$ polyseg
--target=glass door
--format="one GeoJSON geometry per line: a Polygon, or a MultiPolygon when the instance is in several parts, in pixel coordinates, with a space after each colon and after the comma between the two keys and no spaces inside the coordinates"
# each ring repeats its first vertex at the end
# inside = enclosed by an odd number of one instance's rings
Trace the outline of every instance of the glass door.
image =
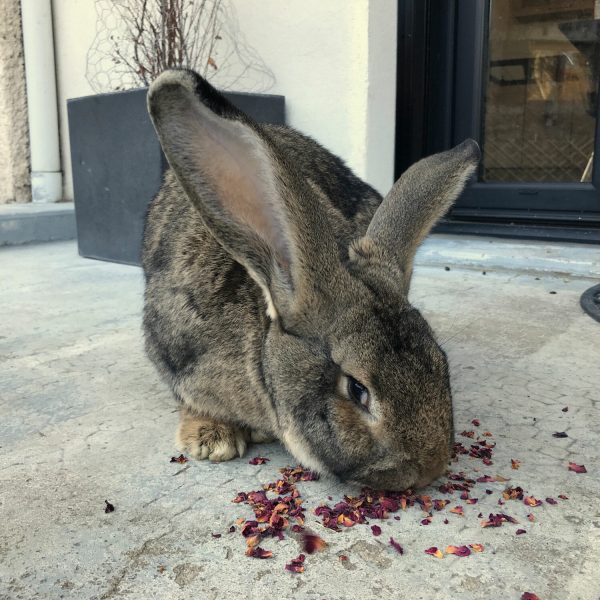
{"type": "Polygon", "coordinates": [[[452,215],[462,217],[486,215],[499,218],[600,223],[600,152],[598,148],[598,88],[600,76],[600,0],[461,0],[457,3],[456,22],[455,86],[453,142],[472,137],[479,141],[483,154],[477,181],[466,192],[452,215]]]}

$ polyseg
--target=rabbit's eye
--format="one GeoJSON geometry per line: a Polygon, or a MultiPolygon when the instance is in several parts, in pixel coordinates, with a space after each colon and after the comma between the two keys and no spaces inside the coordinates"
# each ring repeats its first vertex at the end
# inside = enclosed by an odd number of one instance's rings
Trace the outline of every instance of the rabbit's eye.
{"type": "Polygon", "coordinates": [[[359,404],[364,408],[368,410],[369,408],[369,393],[368,389],[352,377],[348,376],[347,379],[347,391],[349,398],[359,404]]]}

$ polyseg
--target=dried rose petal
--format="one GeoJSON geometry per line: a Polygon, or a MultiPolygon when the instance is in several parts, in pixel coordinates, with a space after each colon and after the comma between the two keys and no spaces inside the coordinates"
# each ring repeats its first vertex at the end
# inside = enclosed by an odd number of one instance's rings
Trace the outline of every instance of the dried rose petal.
{"type": "Polygon", "coordinates": [[[553,505],[557,505],[558,503],[555,499],[551,497],[547,497],[545,500],[548,504],[553,505]]]}
{"type": "Polygon", "coordinates": [[[527,518],[530,522],[534,522],[535,520],[535,516],[533,514],[529,513],[527,516],[527,518]]]}
{"type": "Polygon", "coordinates": [[[477,482],[479,483],[492,482],[496,481],[495,478],[487,475],[483,475],[476,479],[477,482]]]}
{"type": "Polygon", "coordinates": [[[306,553],[311,554],[322,550],[328,545],[325,541],[317,535],[310,533],[305,532],[303,535],[303,548],[306,553]]]}
{"type": "Polygon", "coordinates": [[[478,552],[479,553],[484,551],[484,546],[481,544],[477,544],[469,544],[469,546],[474,552],[478,552]]]}
{"type": "Polygon", "coordinates": [[[532,496],[525,496],[523,500],[524,504],[534,507],[540,506],[542,503],[542,501],[532,496]]]}
{"type": "Polygon", "coordinates": [[[562,410],[562,412],[568,412],[569,409],[568,406],[566,406],[560,410],[562,410]]]}
{"type": "Polygon", "coordinates": [[[228,529],[229,533],[232,533],[236,531],[236,530],[235,526],[231,525],[233,526],[230,526],[229,531],[228,529]]]}
{"type": "Polygon", "coordinates": [[[215,538],[221,538],[222,536],[222,534],[220,533],[211,533],[212,537],[215,538]]]}
{"type": "Polygon", "coordinates": [[[403,555],[404,551],[402,546],[391,537],[390,538],[389,543],[399,554],[403,555]]]}
{"type": "Polygon", "coordinates": [[[497,474],[494,479],[495,481],[503,483],[511,480],[509,479],[511,478],[507,478],[501,475],[499,475],[497,474]]]}
{"type": "Polygon", "coordinates": [[[436,547],[431,547],[427,549],[426,548],[424,552],[429,555],[434,556],[437,558],[442,559],[443,557],[443,553],[436,547]]]}
{"type": "Polygon", "coordinates": [[[511,465],[512,469],[517,470],[519,469],[521,465],[521,461],[516,459],[511,459],[511,465]]]}
{"type": "Polygon", "coordinates": [[[479,419],[474,419],[471,421],[472,425],[476,426],[476,427],[480,425],[480,423],[479,419]]]}
{"type": "Polygon", "coordinates": [[[460,516],[464,516],[464,510],[462,506],[456,506],[451,509],[450,510],[449,512],[460,515],[460,516]]]}
{"type": "Polygon", "coordinates": [[[420,521],[421,525],[429,525],[431,522],[433,517],[429,516],[420,521]]]}
{"type": "Polygon", "coordinates": [[[254,465],[260,465],[264,464],[270,460],[269,458],[258,456],[257,456],[249,460],[249,464],[254,465]]]}
{"type": "Polygon", "coordinates": [[[378,536],[381,535],[382,531],[380,527],[376,525],[374,525],[370,527],[374,536],[378,536]]]}
{"type": "Polygon", "coordinates": [[[344,555],[339,555],[339,560],[343,562],[348,560],[348,556],[344,555]]]}
{"type": "Polygon", "coordinates": [[[569,464],[568,469],[577,473],[587,473],[587,471],[584,465],[579,465],[573,462],[569,462],[569,464]]]}
{"type": "Polygon", "coordinates": [[[522,529],[517,529],[516,531],[516,535],[521,535],[527,533],[526,530],[522,529]]]}
{"type": "Polygon", "coordinates": [[[305,560],[305,554],[300,554],[299,556],[293,559],[289,563],[285,565],[285,570],[296,573],[300,573],[304,571],[304,566],[303,564],[305,560]]]}
{"type": "Polygon", "coordinates": [[[559,498],[563,500],[568,500],[568,497],[567,496],[563,494],[559,494],[558,497],[559,498]]]}
{"type": "Polygon", "coordinates": [[[452,554],[456,555],[460,557],[465,557],[471,555],[471,550],[466,546],[458,546],[450,545],[446,547],[445,552],[448,554],[452,554]]]}
{"type": "Polygon", "coordinates": [[[462,431],[460,435],[464,437],[470,438],[474,438],[475,436],[475,432],[473,431],[462,431]]]}
{"type": "Polygon", "coordinates": [[[491,432],[487,431],[484,431],[482,435],[486,437],[492,437],[493,434],[491,432]]]}
{"type": "Polygon", "coordinates": [[[523,593],[520,600],[540,600],[540,599],[536,594],[529,592],[523,592],[523,593]]]}
{"type": "Polygon", "coordinates": [[[265,550],[257,546],[258,547],[248,547],[245,553],[247,556],[255,558],[264,559],[271,558],[273,555],[272,551],[265,550]]]}
{"type": "Polygon", "coordinates": [[[104,512],[106,513],[110,513],[115,511],[115,509],[114,505],[106,500],[105,501],[105,505],[104,512]]]}
{"type": "Polygon", "coordinates": [[[467,504],[472,505],[476,504],[478,502],[478,498],[470,498],[466,500],[466,502],[467,504]]]}
{"type": "Polygon", "coordinates": [[[513,488],[508,486],[502,493],[502,497],[506,500],[522,500],[524,496],[523,489],[519,486],[513,488]]]}
{"type": "Polygon", "coordinates": [[[190,460],[182,454],[181,454],[177,457],[171,457],[170,462],[173,463],[178,463],[182,464],[187,462],[190,460]]]}
{"type": "Polygon", "coordinates": [[[553,437],[558,438],[567,438],[568,436],[568,434],[567,433],[563,431],[564,432],[556,432],[552,434],[553,437]]]}

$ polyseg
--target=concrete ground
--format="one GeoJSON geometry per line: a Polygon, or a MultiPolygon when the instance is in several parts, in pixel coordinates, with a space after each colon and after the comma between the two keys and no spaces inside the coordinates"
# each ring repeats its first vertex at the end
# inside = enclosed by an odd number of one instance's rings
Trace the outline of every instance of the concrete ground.
{"type": "Polygon", "coordinates": [[[596,281],[516,272],[419,266],[413,282],[413,302],[425,311],[450,357],[454,391],[457,438],[467,446],[473,441],[458,434],[464,430],[490,431],[496,444],[491,467],[464,456],[451,468],[475,477],[500,474],[511,481],[476,484],[470,495],[480,499],[474,506],[432,487],[422,492],[452,501],[428,526],[419,524],[425,515],[415,507],[381,523],[383,535],[374,538],[368,525],[358,525],[338,533],[322,528],[311,509],[356,491],[328,479],[299,485],[307,510],[307,525],[329,543],[324,551],[307,557],[303,574],[286,573],[283,565],[302,551],[295,536],[260,543],[275,555],[266,561],[245,557],[245,541],[239,533],[226,533],[238,517],[251,518],[250,507],[230,502],[238,491],[256,490],[278,477],[277,468],[296,463],[278,444],[251,447],[246,457],[222,465],[205,462],[170,463],[177,417],[171,396],[144,355],[140,327],[143,282],[140,269],[78,258],[73,241],[0,249],[0,598],[143,598],[296,598],[519,599],[524,591],[537,594],[541,599],[598,599],[600,592],[598,569],[600,554],[600,324],[582,313],[578,296],[596,281]],[[447,555],[441,560],[423,553],[427,547],[482,543],[485,551],[465,557],[447,555]],[[515,500],[497,505],[505,486],[518,486],[545,503],[536,508],[515,500]],[[520,522],[495,528],[481,528],[479,514],[506,512],[520,522]],[[247,459],[258,454],[272,459],[264,466],[251,466],[247,459]],[[582,475],[568,470],[569,461],[587,466],[582,475]],[[406,551],[400,556],[388,543],[391,535],[406,551]],[[551,506],[543,499],[561,494],[569,497],[551,506]],[[464,506],[464,517],[448,511],[455,505],[464,506]],[[511,469],[511,458],[522,461],[519,471],[511,469]],[[105,498],[117,508],[106,515],[105,498]],[[558,431],[569,434],[565,439],[552,437],[558,431]]]}

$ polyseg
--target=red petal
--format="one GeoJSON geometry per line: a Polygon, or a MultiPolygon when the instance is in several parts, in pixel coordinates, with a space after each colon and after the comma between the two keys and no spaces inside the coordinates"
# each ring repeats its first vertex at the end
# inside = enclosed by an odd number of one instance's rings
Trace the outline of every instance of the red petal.
{"type": "Polygon", "coordinates": [[[484,551],[484,546],[481,544],[469,544],[469,546],[474,552],[478,552],[479,553],[484,551]]]}
{"type": "Polygon", "coordinates": [[[380,527],[376,525],[374,525],[370,527],[374,536],[378,536],[381,535],[382,531],[380,527]]]}
{"type": "Polygon", "coordinates": [[[258,547],[248,547],[245,554],[250,557],[256,558],[263,559],[271,558],[273,555],[272,551],[268,551],[261,548],[257,546],[258,547]]]}
{"type": "Polygon", "coordinates": [[[461,557],[465,557],[471,555],[471,550],[466,546],[460,546],[448,545],[445,551],[448,554],[454,554],[461,557]]]}
{"type": "Polygon", "coordinates": [[[534,507],[540,506],[542,503],[542,501],[535,498],[536,497],[530,496],[525,496],[524,500],[523,501],[526,505],[534,507]]]}
{"type": "Polygon", "coordinates": [[[389,543],[398,553],[402,555],[404,552],[402,546],[391,537],[390,538],[389,543]]]}
{"type": "Polygon", "coordinates": [[[512,469],[516,470],[520,468],[521,464],[521,460],[511,459],[511,465],[512,469]]]}
{"type": "Polygon", "coordinates": [[[424,551],[426,554],[434,556],[438,558],[443,558],[443,553],[436,547],[430,547],[424,551]]]}
{"type": "Polygon", "coordinates": [[[587,471],[584,465],[579,465],[573,462],[569,462],[569,466],[568,469],[577,473],[587,473],[587,471]]]}
{"type": "Polygon", "coordinates": [[[306,553],[311,554],[323,550],[327,545],[325,541],[317,535],[305,532],[303,535],[303,548],[306,553]]]}
{"type": "Polygon", "coordinates": [[[540,599],[536,594],[529,592],[523,592],[523,594],[521,596],[521,600],[540,600],[540,599]]]}
{"type": "Polygon", "coordinates": [[[170,462],[173,463],[183,463],[181,464],[188,462],[189,459],[182,454],[181,454],[177,457],[171,457],[170,462]]]}
{"type": "Polygon", "coordinates": [[[249,461],[249,464],[254,465],[260,465],[264,464],[270,460],[269,458],[258,456],[256,456],[249,461]]]}
{"type": "Polygon", "coordinates": [[[475,426],[479,426],[480,424],[480,423],[479,419],[474,419],[470,422],[475,426]]]}
{"type": "Polygon", "coordinates": [[[523,529],[517,529],[516,531],[516,535],[519,535],[527,533],[527,531],[523,529]]]}

